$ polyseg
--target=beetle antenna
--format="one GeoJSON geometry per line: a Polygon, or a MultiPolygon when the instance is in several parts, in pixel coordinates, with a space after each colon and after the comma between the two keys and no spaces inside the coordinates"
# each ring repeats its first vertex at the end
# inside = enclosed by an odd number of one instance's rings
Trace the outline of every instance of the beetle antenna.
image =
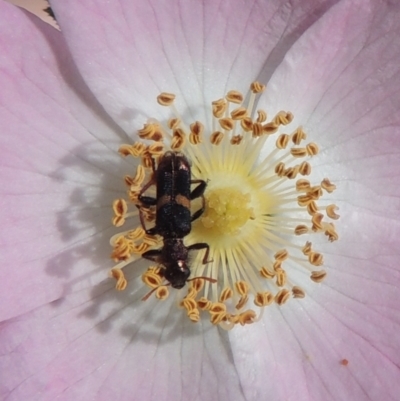
{"type": "Polygon", "coordinates": [[[169,283],[167,284],[162,284],[154,288],[142,298],[142,301],[146,301],[159,287],[164,286],[170,286],[171,284],[169,283]]]}
{"type": "Polygon", "coordinates": [[[202,276],[197,276],[199,277],[195,277],[187,280],[188,281],[192,281],[198,279],[202,279],[206,281],[208,281],[212,283],[216,283],[217,281],[216,279],[208,277],[202,276]]]}
{"type": "MultiPolygon", "coordinates": [[[[142,301],[146,301],[159,287],[164,286],[169,286],[172,284],[170,283],[166,284],[162,284],[154,288],[149,292],[142,298],[142,301]]],[[[208,277],[203,276],[199,276],[187,280],[187,282],[192,281],[198,279],[202,279],[204,280],[212,283],[216,283],[217,281],[218,280],[208,277]]]]}

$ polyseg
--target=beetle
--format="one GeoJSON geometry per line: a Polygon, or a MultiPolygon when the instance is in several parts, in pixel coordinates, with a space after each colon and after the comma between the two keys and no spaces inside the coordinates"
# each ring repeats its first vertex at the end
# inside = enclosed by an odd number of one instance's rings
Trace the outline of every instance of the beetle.
{"type": "MultiPolygon", "coordinates": [[[[210,262],[208,258],[210,249],[208,243],[196,243],[186,247],[183,240],[191,231],[191,223],[203,214],[205,207],[204,191],[207,185],[206,181],[198,179],[192,180],[189,160],[182,152],[174,151],[169,151],[160,157],[156,170],[153,159],[153,175],[147,184],[141,189],[138,198],[142,205],[146,207],[156,206],[156,213],[155,226],[146,230],[144,215],[139,204],[138,206],[140,219],[142,227],[148,235],[159,235],[163,237],[163,248],[146,251],[141,256],[146,259],[159,263],[162,267],[160,272],[173,288],[180,289],[185,285],[190,276],[189,257],[189,251],[207,249],[201,263],[205,264],[210,262]],[[192,215],[190,210],[191,200],[202,197],[202,207],[192,215]],[[152,185],[156,185],[156,197],[144,196],[145,191],[152,185]],[[198,184],[192,191],[191,184],[198,184]]],[[[200,277],[212,282],[216,282],[216,280],[205,277],[200,277]]]]}

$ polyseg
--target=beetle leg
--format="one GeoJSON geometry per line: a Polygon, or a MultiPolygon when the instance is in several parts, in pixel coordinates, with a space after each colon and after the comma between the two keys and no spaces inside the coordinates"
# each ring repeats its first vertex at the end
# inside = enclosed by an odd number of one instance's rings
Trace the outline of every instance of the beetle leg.
{"type": "Polygon", "coordinates": [[[151,206],[156,205],[157,201],[156,198],[147,196],[143,196],[143,194],[148,188],[156,183],[155,177],[154,173],[153,176],[149,181],[141,190],[138,197],[139,201],[143,203],[146,206],[151,206]]]}
{"type": "Polygon", "coordinates": [[[140,191],[138,198],[145,206],[152,206],[157,204],[157,202],[156,198],[147,196],[143,196],[143,195],[147,190],[149,187],[156,184],[156,176],[155,163],[153,158],[151,158],[152,162],[152,165],[153,173],[151,178],[147,183],[140,191]]]}
{"type": "Polygon", "coordinates": [[[145,220],[144,215],[140,206],[138,205],[136,205],[139,211],[139,216],[142,227],[146,233],[146,234],[151,235],[156,235],[157,233],[157,227],[155,226],[149,229],[146,228],[145,220]]]}
{"type": "Polygon", "coordinates": [[[206,252],[201,263],[206,264],[214,261],[212,260],[214,259],[208,260],[210,249],[208,244],[206,243],[198,243],[191,245],[187,248],[189,250],[187,251],[196,250],[206,249],[206,252]]]}
{"type": "Polygon", "coordinates": [[[200,184],[190,192],[190,200],[196,199],[197,198],[203,195],[207,185],[207,182],[203,180],[198,179],[194,180],[191,180],[191,184],[200,184]]]}
{"type": "Polygon", "coordinates": [[[204,180],[192,180],[190,184],[194,184],[199,183],[199,184],[190,194],[190,199],[192,200],[197,198],[200,197],[202,198],[202,207],[193,214],[191,218],[191,222],[197,219],[201,216],[205,209],[205,203],[204,192],[206,188],[207,184],[204,180]]]}
{"type": "Polygon", "coordinates": [[[150,207],[151,206],[155,206],[157,203],[157,199],[153,197],[151,197],[139,195],[138,199],[139,199],[140,202],[144,204],[144,206],[150,207]]]}
{"type": "Polygon", "coordinates": [[[203,203],[202,207],[194,213],[193,214],[191,217],[191,220],[192,222],[200,217],[203,213],[205,209],[205,202],[204,197],[202,197],[203,203]]]}
{"type": "Polygon", "coordinates": [[[160,259],[162,251],[160,250],[162,249],[153,249],[155,250],[151,250],[144,252],[141,256],[141,257],[151,261],[157,262],[158,263],[160,259]]]}

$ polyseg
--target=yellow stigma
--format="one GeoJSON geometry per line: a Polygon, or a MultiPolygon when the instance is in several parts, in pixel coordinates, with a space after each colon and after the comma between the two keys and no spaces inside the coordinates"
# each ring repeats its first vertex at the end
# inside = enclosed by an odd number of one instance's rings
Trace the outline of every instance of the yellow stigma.
{"type": "Polygon", "coordinates": [[[145,251],[162,248],[163,237],[148,235],[138,220],[138,206],[147,229],[154,225],[157,206],[145,208],[137,199],[143,188],[155,191],[151,177],[161,155],[170,150],[183,152],[192,162],[191,171],[193,180],[208,182],[203,201],[201,197],[191,202],[191,215],[205,206],[205,210],[192,224],[191,233],[184,238],[186,247],[196,244],[203,245],[192,251],[189,266],[191,273],[189,283],[181,290],[171,290],[163,275],[163,266],[151,266],[142,275],[143,282],[148,289],[144,301],[152,296],[158,300],[165,300],[174,293],[180,298],[178,304],[193,323],[207,316],[212,323],[227,329],[256,322],[266,307],[280,307],[293,298],[300,299],[306,296],[305,283],[319,283],[327,277],[323,254],[315,249],[312,242],[319,235],[318,243],[336,241],[338,237],[334,223],[339,217],[336,205],[327,200],[336,187],[318,171],[314,176],[310,160],[318,155],[319,147],[313,142],[306,142],[307,136],[302,127],[292,126],[293,114],[283,110],[269,117],[267,111],[254,109],[257,97],[266,87],[255,81],[246,96],[237,91],[232,90],[209,106],[212,122],[210,127],[199,121],[185,122],[175,109],[175,94],[163,93],[157,98],[159,105],[170,108],[171,118],[166,121],[151,120],[137,133],[141,139],[132,145],[122,145],[119,151],[124,156],[132,156],[140,160],[134,175],[125,177],[127,197],[113,202],[113,223],[116,227],[127,226],[129,219],[135,218],[135,225],[111,238],[112,258],[116,263],[110,274],[116,281],[116,289],[122,291],[129,285],[124,274],[126,267],[139,259],[145,251]],[[210,252],[208,260],[204,259],[204,243],[209,245],[210,252]]]}
{"type": "Polygon", "coordinates": [[[249,219],[254,218],[254,213],[251,204],[251,195],[248,193],[243,193],[239,188],[231,187],[222,187],[207,191],[206,198],[206,210],[200,219],[202,225],[210,237],[217,237],[222,234],[229,235],[237,235],[249,219]]]}

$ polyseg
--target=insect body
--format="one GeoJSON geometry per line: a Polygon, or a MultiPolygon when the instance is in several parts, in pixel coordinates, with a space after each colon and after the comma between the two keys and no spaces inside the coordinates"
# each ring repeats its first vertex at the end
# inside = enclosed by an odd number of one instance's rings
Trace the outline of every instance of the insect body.
{"type": "Polygon", "coordinates": [[[153,165],[153,175],[151,179],[141,190],[139,199],[144,206],[156,206],[156,222],[154,228],[146,229],[143,214],[139,206],[141,223],[147,234],[152,235],[158,234],[163,237],[163,248],[154,250],[150,250],[142,254],[143,258],[154,261],[162,265],[161,273],[173,288],[180,289],[185,285],[190,275],[190,269],[188,265],[189,251],[207,249],[203,259],[203,264],[208,263],[209,247],[208,243],[197,243],[186,247],[182,239],[191,232],[191,222],[202,216],[205,207],[204,194],[207,183],[202,180],[192,180],[189,161],[183,153],[168,151],[160,158],[157,169],[153,165]],[[202,207],[191,216],[190,206],[191,200],[202,197],[202,207]],[[156,184],[156,198],[143,195],[148,188],[156,184]],[[192,191],[191,184],[199,184],[192,191]]]}

